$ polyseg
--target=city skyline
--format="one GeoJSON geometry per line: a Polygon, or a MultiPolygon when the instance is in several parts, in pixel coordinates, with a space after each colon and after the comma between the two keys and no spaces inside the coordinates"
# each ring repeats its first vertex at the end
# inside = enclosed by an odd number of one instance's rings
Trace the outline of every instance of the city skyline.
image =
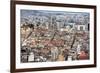
{"type": "Polygon", "coordinates": [[[90,20],[89,21],[90,17],[90,14],[86,12],[74,12],[60,11],[55,11],[41,10],[21,10],[20,14],[21,12],[21,23],[25,22],[24,18],[25,20],[26,18],[28,22],[32,21],[31,22],[35,20],[33,18],[37,16],[38,17],[42,17],[40,18],[45,17],[45,20],[49,20],[51,16],[52,17],[56,17],[56,19],[60,20],[64,20],[68,23],[69,22],[71,22],[71,19],[74,23],[79,22],[81,22],[85,24],[88,24],[90,20]]]}

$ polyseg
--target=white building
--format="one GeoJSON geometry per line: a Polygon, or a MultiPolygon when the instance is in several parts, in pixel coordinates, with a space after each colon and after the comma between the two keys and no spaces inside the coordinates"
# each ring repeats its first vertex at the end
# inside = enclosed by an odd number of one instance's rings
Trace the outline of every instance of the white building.
{"type": "Polygon", "coordinates": [[[86,29],[86,25],[82,24],[79,24],[75,25],[76,30],[83,31],[87,30],[86,29]]]}

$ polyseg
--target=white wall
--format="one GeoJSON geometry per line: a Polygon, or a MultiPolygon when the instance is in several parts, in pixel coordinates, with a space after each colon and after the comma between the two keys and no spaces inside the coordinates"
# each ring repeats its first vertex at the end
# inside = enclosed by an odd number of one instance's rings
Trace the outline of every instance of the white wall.
{"type": "MultiPolygon", "coordinates": [[[[0,0],[0,73],[10,73],[10,0],[0,0]]],[[[100,60],[99,55],[100,55],[99,51],[100,53],[100,48],[99,44],[100,38],[98,38],[97,43],[98,43],[97,46],[97,62],[98,60],[97,64],[97,68],[92,68],[76,69],[60,70],[46,71],[34,72],[35,73],[52,73],[50,72],[54,73],[58,72],[58,73],[62,72],[63,73],[99,73],[100,71],[100,60]]],[[[99,21],[100,17],[100,0],[34,0],[34,1],[53,2],[58,3],[56,2],[61,3],[65,3],[80,4],[86,4],[93,5],[97,5],[97,22],[98,26],[97,24],[98,37],[100,37],[99,30],[100,32],[100,19],[99,21]]],[[[32,73],[33,73],[33,72],[29,72],[32,73]]]]}

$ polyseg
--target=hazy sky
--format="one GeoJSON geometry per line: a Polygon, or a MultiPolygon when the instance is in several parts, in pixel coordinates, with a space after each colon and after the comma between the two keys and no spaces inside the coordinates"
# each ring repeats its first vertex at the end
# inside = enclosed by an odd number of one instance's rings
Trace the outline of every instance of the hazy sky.
{"type": "Polygon", "coordinates": [[[21,17],[25,17],[31,15],[38,15],[36,14],[45,15],[43,16],[48,15],[81,15],[88,16],[89,18],[89,13],[83,12],[73,12],[61,11],[53,11],[41,10],[21,10],[21,17]]]}

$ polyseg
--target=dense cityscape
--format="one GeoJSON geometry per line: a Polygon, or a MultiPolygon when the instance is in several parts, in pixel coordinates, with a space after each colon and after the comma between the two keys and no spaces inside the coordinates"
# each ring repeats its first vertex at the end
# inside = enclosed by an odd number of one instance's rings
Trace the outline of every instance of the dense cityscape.
{"type": "Polygon", "coordinates": [[[22,63],[33,62],[49,62],[62,61],[66,61],[83,60],[88,60],[90,56],[89,55],[90,48],[89,45],[89,21],[90,23],[89,18],[90,17],[89,13],[81,12],[73,12],[59,11],[55,11],[37,10],[21,10],[20,23],[20,29],[21,35],[20,33],[21,41],[21,61],[22,63]]]}

